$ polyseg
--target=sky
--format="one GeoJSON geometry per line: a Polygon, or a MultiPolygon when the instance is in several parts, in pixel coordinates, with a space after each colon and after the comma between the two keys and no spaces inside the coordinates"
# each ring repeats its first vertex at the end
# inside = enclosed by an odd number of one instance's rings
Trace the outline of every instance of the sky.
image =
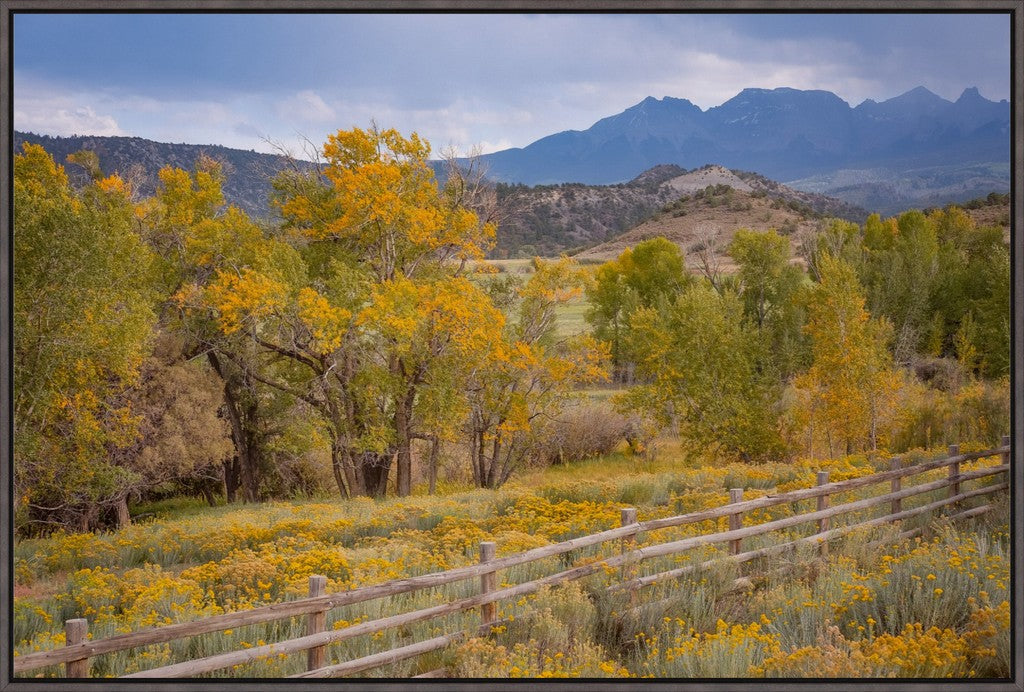
{"type": "Polygon", "coordinates": [[[298,156],[337,130],[376,125],[421,134],[436,152],[483,153],[526,145],[544,136],[569,129],[581,130],[650,96],[686,98],[704,110],[724,102],[746,87],[830,90],[853,106],[869,98],[882,102],[920,85],[952,101],[967,87],[977,87],[988,100],[1010,99],[1010,23],[1008,14],[257,14],[15,14],[13,23],[14,125],[17,130],[64,136],[75,134],[137,136],[162,142],[212,144],[269,152],[281,147],[298,156]]]}

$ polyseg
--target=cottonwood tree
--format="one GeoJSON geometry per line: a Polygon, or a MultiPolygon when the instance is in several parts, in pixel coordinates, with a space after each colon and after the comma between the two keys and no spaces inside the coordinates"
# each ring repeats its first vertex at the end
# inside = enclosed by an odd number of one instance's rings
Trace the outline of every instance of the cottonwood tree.
{"type": "Polygon", "coordinates": [[[590,306],[586,316],[597,338],[610,344],[612,363],[617,379],[624,379],[624,371],[636,360],[630,351],[628,337],[633,312],[642,307],[654,307],[658,302],[676,294],[692,281],[686,271],[683,257],[677,245],[664,238],[659,237],[640,242],[635,248],[627,248],[615,259],[601,265],[594,273],[594,280],[587,286],[586,295],[590,306]]]}
{"type": "MultiPolygon", "coordinates": [[[[261,480],[269,463],[268,443],[280,430],[280,421],[291,403],[288,397],[259,383],[253,376],[255,354],[252,342],[235,334],[236,329],[226,329],[210,311],[190,310],[189,297],[197,287],[213,281],[215,277],[240,277],[243,271],[254,270],[283,281],[301,272],[301,263],[289,245],[273,241],[237,207],[225,207],[222,191],[223,174],[219,163],[201,156],[192,172],[165,166],[160,172],[156,196],[140,204],[145,237],[158,256],[160,292],[166,297],[161,310],[162,327],[183,337],[183,358],[203,358],[221,381],[224,407],[235,451],[223,464],[223,487],[229,503],[239,496],[248,503],[259,499],[261,480]]],[[[227,295],[225,310],[229,327],[240,306],[231,304],[233,298],[227,295]]]]}
{"type": "Polygon", "coordinates": [[[817,266],[821,278],[811,291],[807,304],[808,320],[805,328],[811,339],[812,363],[808,371],[794,380],[796,391],[804,393],[811,423],[825,434],[831,456],[840,448],[851,454],[858,447],[877,448],[880,424],[890,415],[900,381],[887,346],[893,331],[887,320],[871,318],[865,307],[863,291],[852,266],[825,253],[818,258],[817,266]]]}
{"type": "Polygon", "coordinates": [[[411,492],[412,440],[424,435],[423,422],[460,407],[453,399],[452,372],[471,365],[502,321],[485,294],[465,277],[468,262],[482,258],[486,245],[492,241],[495,229],[462,204],[462,190],[455,184],[439,189],[428,162],[430,146],[414,134],[405,139],[396,130],[356,129],[331,135],[323,148],[323,168],[312,173],[288,172],[276,181],[276,202],[285,222],[279,234],[265,242],[290,249],[301,270],[286,276],[253,263],[216,271],[204,285],[195,285],[184,301],[213,315],[222,333],[247,340],[258,359],[247,372],[257,381],[295,397],[317,411],[331,445],[332,471],[341,494],[384,495],[392,466],[396,466],[395,491],[404,496],[411,492]]]}
{"type": "Polygon", "coordinates": [[[19,525],[55,523],[85,529],[95,524],[101,509],[112,504],[132,481],[131,472],[110,462],[106,448],[126,445],[136,436],[136,421],[130,408],[119,404],[116,398],[134,382],[147,351],[154,321],[153,294],[149,287],[152,256],[138,235],[128,186],[117,176],[96,179],[80,193],[73,192],[63,169],[39,146],[26,144],[14,162],[14,227],[13,364],[14,472],[19,525]]]}
{"type": "Polygon", "coordinates": [[[790,376],[800,369],[806,359],[807,345],[802,329],[805,316],[801,302],[798,298],[806,274],[799,267],[790,263],[789,240],[773,230],[762,232],[738,229],[728,248],[728,253],[738,264],[737,279],[746,318],[754,325],[760,338],[768,342],[767,353],[773,366],[783,378],[790,376]]]}
{"type": "Polygon", "coordinates": [[[718,292],[706,282],[691,285],[673,301],[658,308],[642,308],[633,317],[632,347],[638,358],[638,369],[645,382],[631,390],[621,401],[624,406],[653,415],[665,425],[677,422],[680,434],[697,449],[725,454],[745,461],[764,460],[781,453],[782,443],[777,429],[779,389],[777,379],[762,366],[765,345],[754,327],[744,320],[742,303],[733,291],[718,292]]]}
{"type": "Polygon", "coordinates": [[[860,276],[866,290],[867,305],[872,315],[887,317],[894,329],[893,351],[896,363],[909,364],[922,347],[934,312],[929,310],[935,282],[939,275],[939,245],[934,224],[920,211],[902,213],[894,223],[880,224],[873,218],[866,224],[864,241],[865,259],[860,268],[860,276]]]}
{"type": "Polygon", "coordinates": [[[588,335],[559,339],[557,335],[556,308],[582,295],[587,279],[586,274],[567,258],[549,262],[535,260],[534,272],[524,284],[517,287],[504,283],[497,291],[505,294],[508,317],[498,339],[478,364],[467,385],[470,409],[467,430],[470,440],[470,455],[474,481],[478,487],[497,488],[504,484],[524,463],[533,450],[544,425],[557,417],[578,386],[607,379],[607,346],[588,335]]]}

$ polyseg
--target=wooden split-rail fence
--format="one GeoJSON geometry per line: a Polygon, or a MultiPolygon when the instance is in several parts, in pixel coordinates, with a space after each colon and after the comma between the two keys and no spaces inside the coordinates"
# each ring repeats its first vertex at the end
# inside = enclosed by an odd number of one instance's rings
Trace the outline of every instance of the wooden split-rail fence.
{"type": "MultiPolygon", "coordinates": [[[[903,467],[898,457],[890,460],[890,470],[839,482],[828,482],[828,472],[817,473],[817,486],[743,501],[741,489],[731,489],[728,505],[683,515],[638,522],[635,508],[621,509],[622,526],[497,559],[493,542],[481,542],[478,564],[327,594],[325,576],[311,575],[307,598],[94,640],[87,639],[88,624],[84,618],[65,621],[66,646],[15,657],[13,670],[16,675],[63,663],[67,678],[88,678],[90,657],[246,626],[306,615],[306,636],[195,659],[129,674],[127,678],[187,678],[243,665],[267,657],[307,652],[307,670],[291,677],[336,677],[354,674],[436,651],[498,624],[496,604],[535,592],[543,587],[606,571],[620,575],[608,590],[627,592],[635,607],[638,589],[710,567],[717,559],[638,577],[638,563],[651,558],[677,555],[702,546],[728,543],[728,560],[744,562],[790,550],[802,545],[815,545],[826,554],[829,540],[854,530],[897,522],[944,508],[949,519],[976,516],[991,510],[991,503],[964,510],[963,501],[1009,489],[1010,452],[1008,436],[999,448],[961,455],[958,445],[950,446],[948,457],[903,467]],[[326,663],[327,645],[478,608],[480,613],[480,628],[462,630],[341,663],[326,663]],[[327,631],[326,613],[338,607],[432,588],[468,579],[479,579],[479,593],[470,597],[327,631]],[[497,588],[498,571],[612,541],[620,542],[619,554],[579,565],[525,583],[497,588]],[[636,548],[636,536],[643,532],[717,519],[728,516],[728,530],[636,548]],[[742,526],[745,512],[815,499],[816,510],[758,524],[742,526]],[[744,539],[812,522],[818,531],[809,536],[748,551],[742,549],[744,539]],[[889,493],[830,506],[831,495],[888,482],[889,493]],[[832,517],[887,505],[884,515],[830,529],[832,517]],[[903,488],[903,479],[945,467],[949,473],[942,479],[903,488]],[[902,507],[903,499],[948,488],[941,498],[907,510],[902,507]],[[981,458],[1001,456],[1001,464],[962,472],[960,464],[981,458]],[[989,485],[964,491],[962,483],[992,476],[1003,476],[989,485]]],[[[913,537],[922,529],[899,532],[898,539],[913,537]]],[[[443,668],[417,677],[444,677],[443,668]]]]}

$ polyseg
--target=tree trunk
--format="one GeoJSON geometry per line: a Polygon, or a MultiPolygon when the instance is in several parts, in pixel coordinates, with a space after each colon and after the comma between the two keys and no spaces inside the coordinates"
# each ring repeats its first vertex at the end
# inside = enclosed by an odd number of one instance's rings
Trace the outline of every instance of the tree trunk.
{"type": "Polygon", "coordinates": [[[497,433],[495,433],[492,449],[490,467],[487,476],[487,487],[493,489],[497,487],[498,473],[498,465],[500,457],[501,447],[501,436],[497,433]]]}
{"type": "Polygon", "coordinates": [[[396,466],[396,494],[401,497],[408,497],[411,493],[411,468],[412,464],[411,443],[411,429],[412,406],[415,390],[411,388],[406,395],[400,398],[396,403],[394,418],[394,426],[396,434],[397,461],[396,466]]]}
{"type": "Polygon", "coordinates": [[[79,517],[79,533],[85,533],[89,531],[91,527],[95,526],[97,523],[99,512],[99,507],[94,504],[90,504],[79,517]]]}
{"type": "Polygon", "coordinates": [[[204,497],[210,507],[216,507],[216,499],[212,491],[208,485],[204,484],[199,488],[204,497]]]}
{"type": "MultiPolygon", "coordinates": [[[[258,502],[259,472],[261,445],[258,435],[257,424],[259,415],[258,406],[254,398],[249,397],[244,409],[244,415],[241,419],[243,433],[245,437],[245,454],[240,457],[241,482],[246,502],[258,502]]],[[[251,384],[246,377],[242,385],[244,390],[251,389],[251,384]]]]}
{"type": "MultiPolygon", "coordinates": [[[[254,452],[250,445],[254,440],[252,429],[255,423],[254,418],[259,414],[254,403],[243,410],[236,388],[216,354],[212,350],[207,353],[209,361],[223,383],[224,400],[236,454],[234,463],[237,474],[235,478],[235,487],[226,493],[229,502],[233,502],[236,496],[235,492],[240,485],[243,490],[243,499],[248,502],[255,502],[257,493],[257,482],[255,462],[252,457],[254,452]]],[[[226,481],[226,491],[230,487],[226,481]]],[[[227,482],[228,475],[226,472],[225,477],[227,482]]]]}
{"type": "Polygon", "coordinates": [[[240,464],[236,454],[230,461],[223,462],[223,483],[226,500],[229,504],[237,501],[237,492],[239,485],[239,468],[240,464]]]}
{"type": "Polygon", "coordinates": [[[360,456],[360,467],[362,468],[365,486],[364,491],[367,496],[379,498],[385,497],[392,458],[392,453],[388,452],[383,453],[363,452],[360,456]]]}
{"type": "Polygon", "coordinates": [[[480,430],[476,432],[474,441],[475,451],[475,456],[474,460],[476,481],[477,487],[486,487],[487,466],[487,462],[484,444],[484,432],[480,430]]]}
{"type": "MultiPolygon", "coordinates": [[[[332,471],[341,496],[346,499],[350,497],[350,493],[345,483],[343,475],[343,467],[344,451],[337,439],[332,439],[331,448],[332,471]]],[[[358,488],[352,488],[353,493],[357,492],[358,488]]]]}
{"type": "Polygon", "coordinates": [[[436,486],[438,466],[438,461],[440,446],[440,438],[435,434],[432,438],[428,464],[429,484],[428,492],[432,496],[436,491],[436,486]]]}
{"type": "Polygon", "coordinates": [[[481,468],[478,439],[478,433],[474,430],[471,435],[470,464],[473,473],[474,483],[475,487],[481,487],[482,481],[481,468]]]}
{"type": "Polygon", "coordinates": [[[131,525],[131,519],[126,496],[122,496],[117,499],[116,506],[117,522],[117,528],[120,529],[126,528],[131,525]]]}

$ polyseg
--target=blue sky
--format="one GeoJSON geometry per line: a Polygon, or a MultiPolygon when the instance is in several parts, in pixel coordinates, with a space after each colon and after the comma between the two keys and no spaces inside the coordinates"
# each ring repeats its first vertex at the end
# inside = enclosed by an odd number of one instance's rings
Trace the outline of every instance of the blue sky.
{"type": "Polygon", "coordinates": [[[305,140],[320,145],[330,131],[371,124],[419,132],[439,151],[452,147],[462,154],[477,146],[486,152],[529,143],[555,131],[587,128],[598,119],[621,111],[648,96],[687,98],[704,109],[723,103],[745,87],[829,89],[854,106],[869,97],[880,102],[920,85],[951,101],[971,85],[992,101],[1010,98],[1010,27],[1008,14],[539,14],[335,14],[16,14],[14,20],[14,124],[16,129],[56,135],[85,134],[139,136],[159,141],[216,144],[272,152],[273,142],[301,155],[305,140]]]}

